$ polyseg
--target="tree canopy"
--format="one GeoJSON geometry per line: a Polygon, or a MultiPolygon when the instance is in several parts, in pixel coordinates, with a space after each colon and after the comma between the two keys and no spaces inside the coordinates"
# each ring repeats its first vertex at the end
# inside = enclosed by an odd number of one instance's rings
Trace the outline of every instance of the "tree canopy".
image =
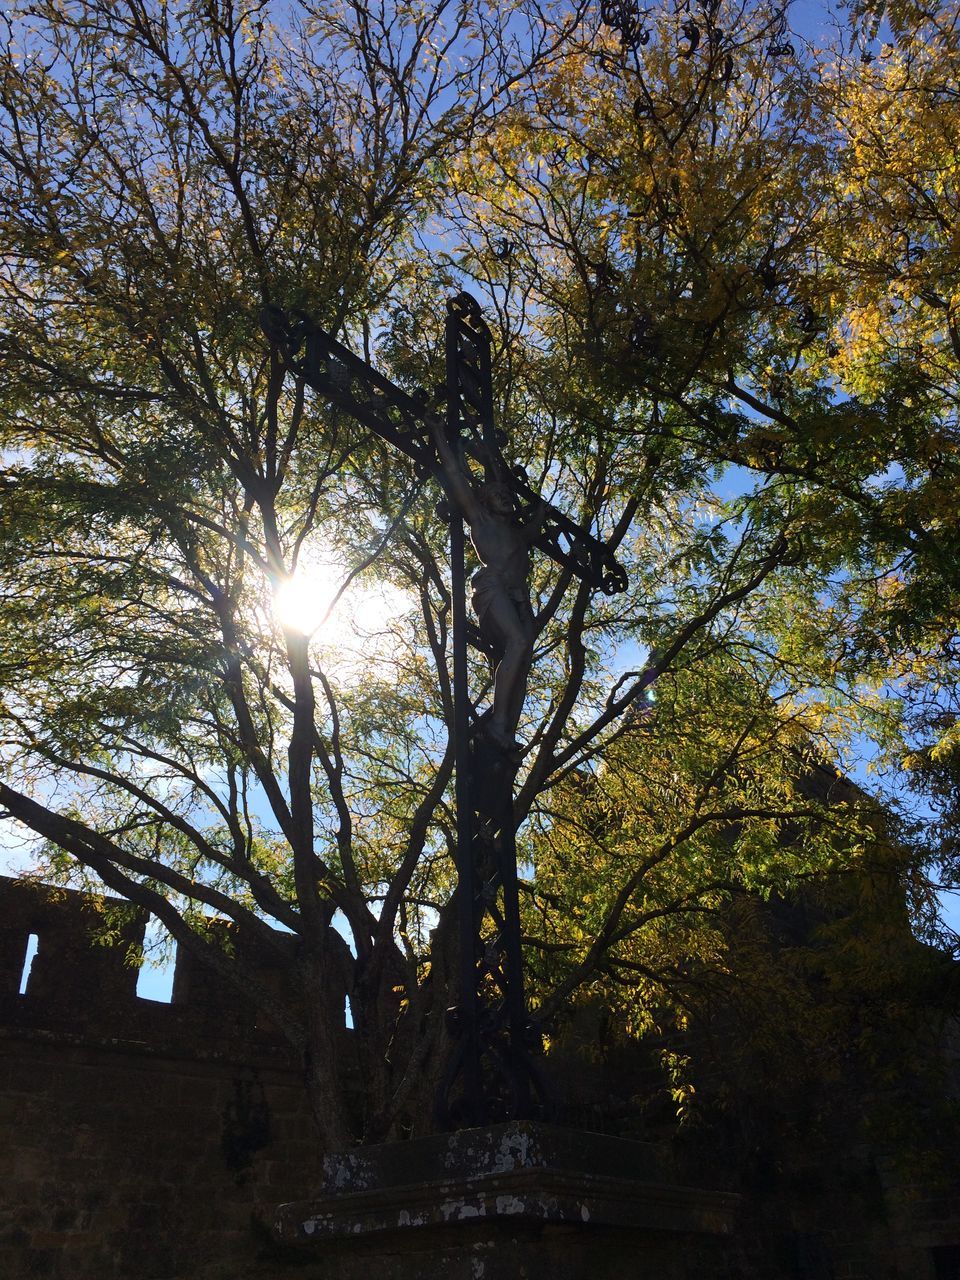
{"type": "MultiPolygon", "coordinates": [[[[367,1099],[361,1132],[370,1139],[417,1129],[441,1069],[454,954],[449,578],[438,496],[399,455],[287,376],[255,320],[264,304],[303,310],[406,387],[440,382],[443,299],[465,287],[480,299],[494,328],[497,417],[534,486],[609,542],[629,571],[629,591],[608,599],[542,559],[532,571],[538,642],[521,732],[525,747],[518,797],[525,939],[534,1002],[547,1020],[584,989],[613,991],[640,1027],[654,1008],[681,1007],[691,962],[723,968],[723,912],[733,899],[892,859],[929,929],[936,929],[930,865],[953,883],[958,727],[956,669],[958,258],[958,19],[949,7],[853,8],[835,50],[812,48],[775,5],[712,0],[648,10],[607,4],[235,3],[231,0],[17,0],[3,16],[0,61],[0,742],[0,803],[12,826],[38,837],[38,871],[122,893],[262,1004],[308,1064],[317,1120],[329,1142],[349,1139],[331,1008],[349,994],[367,1099]],[[284,961],[285,988],[267,991],[205,924],[212,915],[284,961]],[[938,848],[890,807],[912,786],[940,807],[938,848]],[[869,757],[886,803],[835,781],[858,758],[869,757]]],[[[491,673],[474,655],[473,697],[489,695],[491,673]]]]}

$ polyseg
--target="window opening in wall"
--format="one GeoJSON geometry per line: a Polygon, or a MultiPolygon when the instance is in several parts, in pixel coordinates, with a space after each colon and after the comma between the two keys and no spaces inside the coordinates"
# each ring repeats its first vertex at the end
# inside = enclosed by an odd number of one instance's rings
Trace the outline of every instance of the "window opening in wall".
{"type": "Polygon", "coordinates": [[[146,926],[143,945],[144,957],[138,976],[136,994],[141,999],[164,1003],[172,1003],[176,952],[176,944],[158,919],[151,917],[146,926]]]}
{"type": "Polygon", "coordinates": [[[28,986],[33,961],[38,951],[39,939],[37,934],[31,933],[28,938],[24,959],[19,990],[20,995],[26,994],[28,986]]]}
{"type": "Polygon", "coordinates": [[[344,1011],[345,1021],[345,1026],[350,1029],[353,1029],[354,1025],[352,1008],[349,996],[345,996],[345,1007],[344,1011]]]}

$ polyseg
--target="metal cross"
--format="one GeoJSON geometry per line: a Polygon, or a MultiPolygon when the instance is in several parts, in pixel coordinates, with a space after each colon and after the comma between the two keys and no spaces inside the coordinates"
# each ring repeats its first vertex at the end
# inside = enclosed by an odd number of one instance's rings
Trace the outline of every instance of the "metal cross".
{"type": "Polygon", "coordinates": [[[487,479],[509,487],[513,523],[529,530],[529,543],[605,594],[616,594],[628,585],[624,571],[603,542],[536,495],[521,468],[508,465],[501,450],[506,438],[495,429],[491,371],[491,336],[475,300],[463,292],[446,304],[446,379],[442,396],[406,393],[305,316],[271,307],[260,313],[260,324],[289,372],[412,459],[418,476],[433,476],[445,490],[450,522],[451,591],[460,963],[458,1004],[447,1011],[447,1028],[454,1042],[438,1102],[438,1118],[443,1125],[461,1127],[507,1118],[524,1118],[547,1109],[546,1089],[533,1060],[541,1038],[527,1011],[524,992],[513,800],[519,757],[490,735],[490,711],[478,715],[468,693],[468,643],[481,647],[495,663],[502,655],[467,615],[463,490],[451,472],[452,458],[463,459],[464,476],[470,476],[468,459],[482,467],[487,479]]]}

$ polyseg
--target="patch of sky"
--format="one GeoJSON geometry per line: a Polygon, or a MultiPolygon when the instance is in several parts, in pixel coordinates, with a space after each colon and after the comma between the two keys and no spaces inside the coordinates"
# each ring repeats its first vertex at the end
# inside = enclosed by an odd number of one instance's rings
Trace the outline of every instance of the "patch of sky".
{"type": "Polygon", "coordinates": [[[788,7],[789,24],[794,33],[814,43],[820,42],[836,29],[836,7],[821,0],[792,0],[788,7]]]}
{"type": "Polygon", "coordinates": [[[957,941],[955,946],[960,948],[960,889],[946,889],[942,888],[937,891],[943,923],[956,937],[957,941]]]}
{"type": "Polygon", "coordinates": [[[30,873],[37,869],[44,844],[43,840],[11,820],[0,823],[0,874],[8,876],[18,876],[30,873]]]}
{"type": "MultiPolygon", "coordinates": [[[[332,920],[332,926],[344,939],[353,957],[357,957],[357,950],[353,931],[345,914],[339,908],[335,913],[332,920]]],[[[371,909],[375,915],[379,916],[382,903],[371,903],[371,909]]]]}
{"type": "Polygon", "coordinates": [[[136,991],[139,998],[160,1003],[172,1002],[176,957],[176,945],[166,929],[155,917],[151,917],[146,926],[143,945],[143,959],[138,976],[136,991]]]}
{"type": "Polygon", "coordinates": [[[712,482],[710,488],[713,495],[723,502],[732,502],[749,496],[755,492],[758,486],[758,478],[757,473],[738,464],[729,464],[723,468],[712,482]]]}
{"type": "Polygon", "coordinates": [[[39,948],[39,938],[37,934],[30,933],[28,937],[24,958],[19,989],[19,994],[23,995],[27,994],[33,962],[39,948]]]}
{"type": "Polygon", "coordinates": [[[896,462],[891,462],[884,471],[873,474],[865,479],[864,485],[872,490],[881,491],[907,487],[909,483],[901,465],[896,462]]]}
{"type": "MultiPolygon", "coordinates": [[[[13,468],[18,467],[28,467],[35,461],[36,451],[31,445],[23,444],[15,447],[8,446],[0,449],[0,466],[13,468]]],[[[29,430],[29,424],[24,423],[24,430],[29,430]]]]}

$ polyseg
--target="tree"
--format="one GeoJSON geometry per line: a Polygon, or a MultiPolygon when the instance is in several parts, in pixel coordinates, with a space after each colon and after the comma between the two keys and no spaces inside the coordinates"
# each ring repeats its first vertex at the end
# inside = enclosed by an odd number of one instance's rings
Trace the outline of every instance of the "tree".
{"type": "MultiPolygon", "coordinates": [[[[931,862],[942,888],[957,888],[956,823],[952,778],[957,768],[957,664],[956,660],[958,433],[957,400],[960,351],[957,310],[960,264],[957,253],[960,206],[955,160],[958,135],[955,82],[960,58],[960,27],[950,6],[891,5],[886,15],[869,3],[856,14],[858,43],[849,57],[837,61],[829,82],[839,144],[831,249],[841,287],[846,339],[840,360],[843,382],[865,397],[902,400],[903,412],[870,499],[886,525],[878,573],[849,584],[860,617],[861,659],[883,673],[901,694],[903,721],[897,753],[930,803],[936,818],[927,836],[931,862]]],[[[932,936],[957,948],[956,930],[941,930],[929,908],[925,913],[932,936]]]]}
{"type": "MultiPolygon", "coordinates": [[[[761,7],[731,11],[739,79],[716,50],[717,6],[707,7],[701,52],[670,10],[640,69],[598,62],[590,12],[485,6],[285,6],[275,27],[266,4],[73,1],[11,8],[0,75],[0,219],[3,325],[0,701],[6,815],[45,842],[45,871],[106,886],[156,915],[176,939],[261,1003],[305,1061],[318,1128],[329,1144],[351,1139],[330,1013],[349,994],[365,1094],[362,1135],[370,1140],[422,1127],[442,1064],[454,955],[448,584],[436,498],[403,461],[286,378],[254,321],[260,305],[301,306],[411,386],[437,380],[440,296],[467,272],[487,283],[498,323],[497,396],[519,460],[551,498],[606,536],[630,568],[631,592],[605,600],[553,564],[536,565],[537,653],[521,734],[528,745],[516,807],[532,872],[524,891],[537,1001],[547,1014],[589,982],[644,974],[666,991],[685,951],[716,947],[718,934],[693,926],[741,888],[764,891],[871,849],[871,807],[804,795],[796,779],[860,725],[830,652],[792,619],[829,566],[847,565],[869,520],[858,505],[876,461],[859,460],[851,497],[845,469],[876,406],[837,407],[802,309],[818,278],[800,272],[820,233],[809,146],[821,114],[810,75],[771,56],[777,14],[761,7]],[[401,603],[361,680],[276,601],[335,553],[342,578],[379,585],[401,603]],[[712,484],[726,462],[757,467],[765,482],[747,497],[724,504],[712,484]],[[286,989],[263,991],[242,957],[259,946],[282,958],[286,989]],[[840,494],[845,522],[822,548],[812,533],[840,494]],[[535,185],[527,157],[564,151],[551,183],[535,185]],[[600,137],[627,138],[627,121],[651,149],[607,155],[600,137]],[[849,432],[843,459],[817,447],[826,422],[849,432]],[[789,301],[762,281],[766,252],[772,272],[793,271],[789,301]],[[768,365],[797,389],[758,399],[768,365]],[[209,916],[228,921],[247,946],[225,950],[209,916]],[[520,228],[543,239],[516,251],[520,228]]],[[[472,687],[483,698],[491,675],[477,658],[472,687]]],[[[620,59],[609,31],[599,52],[620,59]]]]}
{"type": "MultiPolygon", "coordinates": [[[[955,623],[957,608],[956,260],[955,98],[957,27],[950,7],[855,5],[834,49],[804,51],[777,9],[756,5],[689,9],[669,6],[631,28],[615,5],[597,40],[592,32],[470,156],[466,184],[477,239],[511,247],[510,255],[474,255],[494,294],[550,347],[564,350],[568,412],[577,420],[632,437],[633,490],[658,505],[664,489],[687,491],[693,476],[726,475],[741,492],[737,511],[792,538],[790,587],[762,628],[778,659],[815,688],[826,720],[845,719],[869,739],[889,796],[914,809],[926,776],[919,764],[951,753],[956,734],[955,623]]],[[[930,882],[913,882],[933,937],[944,939],[930,882]]],[[[947,886],[957,877],[953,863],[942,868],[947,886]]]]}

